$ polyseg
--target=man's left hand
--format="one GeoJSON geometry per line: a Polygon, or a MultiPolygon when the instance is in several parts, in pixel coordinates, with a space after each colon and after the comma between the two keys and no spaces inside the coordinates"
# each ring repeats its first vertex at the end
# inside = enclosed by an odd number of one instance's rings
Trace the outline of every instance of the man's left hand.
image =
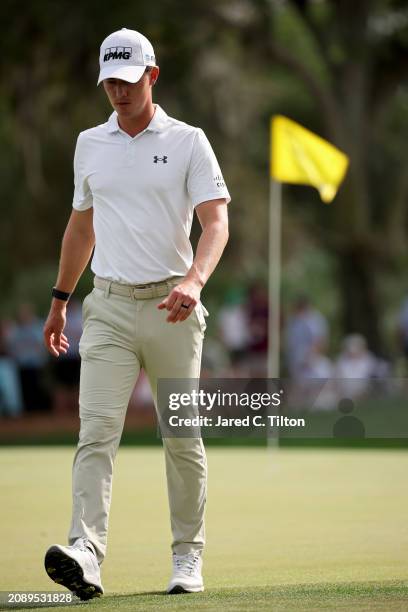
{"type": "Polygon", "coordinates": [[[200,284],[194,281],[185,279],[173,289],[169,295],[158,305],[158,309],[166,309],[170,312],[166,320],[169,322],[174,323],[187,319],[200,299],[201,288],[200,284]]]}

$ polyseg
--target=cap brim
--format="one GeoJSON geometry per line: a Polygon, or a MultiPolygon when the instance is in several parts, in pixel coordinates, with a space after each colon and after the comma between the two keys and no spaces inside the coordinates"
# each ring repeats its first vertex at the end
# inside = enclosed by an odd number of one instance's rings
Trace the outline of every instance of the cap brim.
{"type": "Polygon", "coordinates": [[[146,70],[146,66],[111,66],[101,69],[98,80],[97,85],[102,81],[109,78],[114,78],[126,81],[132,83],[138,82],[146,70]]]}

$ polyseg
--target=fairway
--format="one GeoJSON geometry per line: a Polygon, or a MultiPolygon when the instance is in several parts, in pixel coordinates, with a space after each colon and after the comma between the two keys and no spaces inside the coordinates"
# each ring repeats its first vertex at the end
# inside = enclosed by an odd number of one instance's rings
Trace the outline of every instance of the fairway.
{"type": "MultiPolygon", "coordinates": [[[[126,448],[119,449],[115,470],[108,551],[102,574],[106,595],[102,598],[75,607],[103,610],[240,610],[347,609],[370,610],[408,610],[408,561],[407,492],[408,453],[396,450],[329,450],[212,448],[208,449],[209,491],[207,510],[207,547],[204,559],[205,594],[167,597],[163,595],[171,570],[170,539],[163,455],[160,448],[126,448]]],[[[71,512],[70,483],[73,448],[52,448],[26,447],[1,449],[1,505],[0,514],[2,553],[0,560],[0,590],[59,590],[48,578],[43,569],[44,552],[53,542],[65,543],[71,512]]]]}

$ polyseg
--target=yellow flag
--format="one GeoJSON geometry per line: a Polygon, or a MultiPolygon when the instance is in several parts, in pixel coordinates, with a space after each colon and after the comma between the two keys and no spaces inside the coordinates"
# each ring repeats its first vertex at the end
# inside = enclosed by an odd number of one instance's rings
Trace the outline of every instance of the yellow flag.
{"type": "Polygon", "coordinates": [[[271,119],[271,176],[276,180],[282,182],[310,185],[318,189],[321,199],[326,203],[331,202],[335,196],[347,170],[349,159],[345,154],[328,142],[295,122],[283,116],[277,115],[271,119]]]}

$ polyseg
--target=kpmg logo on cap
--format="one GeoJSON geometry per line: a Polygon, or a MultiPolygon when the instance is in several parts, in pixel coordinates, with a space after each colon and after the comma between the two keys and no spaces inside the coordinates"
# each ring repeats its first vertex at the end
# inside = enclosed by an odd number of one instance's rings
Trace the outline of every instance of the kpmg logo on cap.
{"type": "Polygon", "coordinates": [[[114,59],[112,60],[122,59],[127,60],[131,58],[132,52],[132,47],[112,47],[105,49],[103,61],[105,62],[114,59]]]}

